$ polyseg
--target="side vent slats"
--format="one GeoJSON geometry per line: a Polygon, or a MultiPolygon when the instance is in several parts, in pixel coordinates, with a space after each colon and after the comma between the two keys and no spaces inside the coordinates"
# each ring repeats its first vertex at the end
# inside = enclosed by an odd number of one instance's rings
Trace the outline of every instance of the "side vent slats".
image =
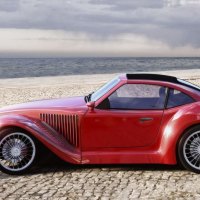
{"type": "Polygon", "coordinates": [[[50,126],[55,130],[65,137],[70,144],[76,146],[74,147],[79,147],[79,130],[78,126],[79,122],[79,119],[77,115],[69,115],[51,114],[41,113],[39,118],[50,126]]]}

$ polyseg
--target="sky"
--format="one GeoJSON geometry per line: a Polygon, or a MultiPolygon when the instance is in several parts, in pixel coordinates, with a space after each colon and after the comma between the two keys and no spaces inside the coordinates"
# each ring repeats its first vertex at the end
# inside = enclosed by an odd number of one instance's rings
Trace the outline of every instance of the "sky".
{"type": "Polygon", "coordinates": [[[200,0],[0,0],[0,57],[54,57],[105,56],[130,56],[134,57],[143,56],[200,56],[200,0]]]}

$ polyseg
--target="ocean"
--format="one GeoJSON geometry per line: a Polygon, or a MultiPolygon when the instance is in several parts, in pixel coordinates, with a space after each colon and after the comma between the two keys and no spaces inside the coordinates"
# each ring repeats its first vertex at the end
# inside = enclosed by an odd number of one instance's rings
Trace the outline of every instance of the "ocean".
{"type": "Polygon", "coordinates": [[[117,73],[123,73],[146,72],[162,71],[173,70],[200,69],[200,57],[190,58],[186,57],[176,58],[170,58],[166,57],[162,58],[142,57],[122,57],[124,58],[116,57],[108,57],[104,58],[0,58],[0,79],[11,78],[31,77],[52,76],[76,75],[85,74],[94,74],[117,73]]]}

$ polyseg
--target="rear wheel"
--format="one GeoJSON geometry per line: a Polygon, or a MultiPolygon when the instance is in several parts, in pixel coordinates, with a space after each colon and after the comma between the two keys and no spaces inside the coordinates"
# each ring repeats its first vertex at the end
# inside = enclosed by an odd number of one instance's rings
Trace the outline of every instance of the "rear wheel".
{"type": "Polygon", "coordinates": [[[190,129],[184,134],[180,140],[178,147],[178,151],[179,159],[182,165],[187,169],[192,171],[196,173],[200,173],[200,125],[199,125],[190,129]]]}
{"type": "Polygon", "coordinates": [[[4,172],[8,174],[22,174],[29,170],[33,165],[36,159],[36,142],[34,138],[25,133],[24,132],[12,129],[7,129],[0,132],[0,169],[4,172]]]}

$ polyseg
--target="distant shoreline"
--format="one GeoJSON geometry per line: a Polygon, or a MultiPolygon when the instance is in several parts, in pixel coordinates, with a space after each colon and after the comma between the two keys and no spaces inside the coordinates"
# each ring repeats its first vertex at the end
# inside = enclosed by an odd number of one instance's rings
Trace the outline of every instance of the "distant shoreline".
{"type": "Polygon", "coordinates": [[[11,58],[0,58],[0,79],[14,78],[35,77],[44,77],[53,76],[57,77],[61,76],[80,75],[109,74],[119,73],[123,73],[148,72],[153,72],[177,70],[200,69],[200,57],[76,57],[70,58],[11,58]]]}

